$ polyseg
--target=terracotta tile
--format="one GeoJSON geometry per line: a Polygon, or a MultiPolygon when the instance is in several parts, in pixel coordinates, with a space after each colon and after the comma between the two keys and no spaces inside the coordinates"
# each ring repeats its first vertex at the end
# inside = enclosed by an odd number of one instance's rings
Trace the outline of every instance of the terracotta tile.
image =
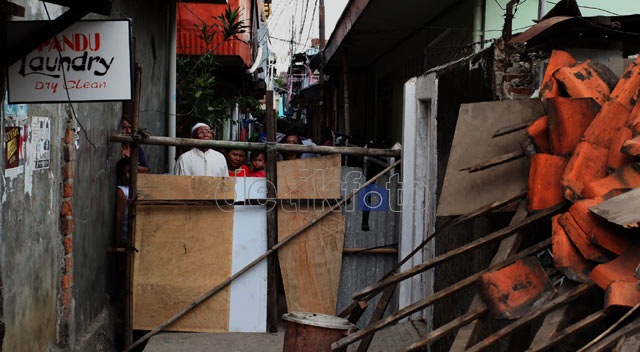
{"type": "Polygon", "coordinates": [[[597,265],[590,274],[591,279],[600,287],[603,289],[607,288],[612,281],[636,281],[634,277],[635,270],[640,261],[640,246],[632,246],[615,259],[605,264],[597,265]]]}
{"type": "Polygon", "coordinates": [[[559,69],[554,73],[554,77],[571,97],[578,98],[585,98],[589,97],[593,98],[601,105],[606,102],[611,92],[612,85],[602,74],[598,72],[598,67],[590,60],[586,60],[585,62],[568,67],[564,67],[559,69]]]}
{"type": "Polygon", "coordinates": [[[600,110],[600,105],[591,98],[572,98],[557,97],[547,100],[546,104],[549,121],[549,135],[550,147],[553,154],[560,155],[570,155],[582,138],[584,133],[600,110]]]}
{"type": "Polygon", "coordinates": [[[572,205],[569,211],[578,225],[584,232],[590,242],[608,250],[614,254],[619,255],[632,245],[632,241],[626,236],[625,230],[618,226],[609,223],[588,209],[604,201],[602,198],[599,199],[589,199],[579,201],[572,205]]]}
{"type": "Polygon", "coordinates": [[[600,263],[605,263],[611,259],[609,255],[601,248],[590,242],[586,234],[579,226],[571,214],[568,212],[560,216],[558,220],[559,224],[561,225],[568,236],[584,258],[588,260],[600,263]]]}
{"type": "Polygon", "coordinates": [[[530,211],[546,209],[564,201],[561,180],[567,161],[564,157],[540,153],[532,156],[528,184],[528,210],[530,211]]]}
{"type": "Polygon", "coordinates": [[[481,295],[496,318],[516,319],[549,300],[555,293],[555,289],[541,266],[535,257],[526,257],[504,268],[482,275],[479,281],[481,295]]]}
{"type": "Polygon", "coordinates": [[[554,266],[571,280],[581,282],[585,282],[589,280],[589,275],[595,264],[584,259],[576,247],[571,241],[558,220],[561,215],[557,215],[552,218],[552,250],[554,261],[554,266]]]}
{"type": "Polygon", "coordinates": [[[593,181],[598,180],[607,176],[606,164],[608,157],[608,149],[603,148],[586,141],[582,141],[577,146],[566,167],[561,181],[565,198],[571,201],[576,201],[582,199],[582,191],[585,185],[593,181]]]}
{"type": "Polygon", "coordinates": [[[613,281],[608,286],[605,292],[605,307],[615,306],[628,307],[632,307],[640,303],[640,290],[636,289],[636,281],[613,281]]]}
{"type": "Polygon", "coordinates": [[[548,130],[548,116],[543,116],[532,123],[526,130],[527,133],[532,139],[537,148],[543,153],[550,153],[551,149],[550,148],[548,130]]]}
{"type": "Polygon", "coordinates": [[[574,65],[578,62],[568,53],[560,50],[553,50],[547,66],[541,87],[540,96],[543,100],[561,95],[561,89],[553,75],[560,68],[574,65]]]}

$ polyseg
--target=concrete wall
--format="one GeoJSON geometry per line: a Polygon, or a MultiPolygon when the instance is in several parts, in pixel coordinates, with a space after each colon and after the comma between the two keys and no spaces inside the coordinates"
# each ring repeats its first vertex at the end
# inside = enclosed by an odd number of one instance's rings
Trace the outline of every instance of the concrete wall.
{"type": "MultiPolygon", "coordinates": [[[[64,340],[64,329],[56,327],[68,324],[68,344],[61,347],[75,346],[76,336],[80,343],[93,334],[92,329],[102,329],[113,323],[112,314],[104,314],[109,299],[106,294],[108,259],[106,250],[112,243],[115,193],[115,164],[120,157],[120,145],[108,142],[109,135],[117,132],[122,109],[122,103],[74,103],[79,122],[86,129],[78,131],[77,146],[74,169],[72,198],[63,198],[63,170],[64,162],[62,148],[69,104],[28,104],[28,116],[51,116],[51,164],[48,169],[34,170],[27,167],[26,171],[15,177],[4,177],[4,164],[0,181],[2,187],[0,256],[2,268],[4,322],[7,327],[2,349],[9,351],[37,351],[46,350],[64,340]],[[65,253],[61,231],[61,205],[64,200],[72,200],[73,224],[72,255],[65,253]],[[72,296],[69,314],[65,313],[61,297],[62,273],[71,273],[72,296]]],[[[144,64],[141,105],[140,125],[154,135],[166,135],[167,37],[168,3],[146,0],[130,1],[118,0],[113,2],[112,18],[132,18],[133,33],[136,38],[136,60],[144,64]]],[[[166,172],[166,150],[162,147],[144,147],[152,172],[159,173],[166,172]]],[[[45,19],[42,2],[34,0],[14,1],[27,9],[24,20],[45,19]]],[[[62,12],[63,8],[48,4],[53,19],[62,12]]],[[[86,18],[105,18],[95,14],[86,18]]],[[[6,124],[3,115],[2,128],[6,124]]]]}

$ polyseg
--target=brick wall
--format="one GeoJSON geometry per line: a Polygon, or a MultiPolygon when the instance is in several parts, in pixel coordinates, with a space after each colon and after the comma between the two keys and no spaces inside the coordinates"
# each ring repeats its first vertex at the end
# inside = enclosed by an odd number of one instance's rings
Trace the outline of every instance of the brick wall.
{"type": "Polygon", "coordinates": [[[63,177],[62,198],[62,203],[60,215],[61,232],[64,251],[60,282],[59,308],[60,318],[58,321],[58,328],[57,341],[59,345],[67,345],[69,342],[69,333],[70,321],[73,315],[73,286],[74,282],[73,267],[73,249],[72,245],[73,241],[74,222],[73,213],[73,183],[75,172],[75,139],[76,135],[73,121],[70,117],[66,124],[63,143],[62,147],[63,153],[62,173],[63,177]]]}

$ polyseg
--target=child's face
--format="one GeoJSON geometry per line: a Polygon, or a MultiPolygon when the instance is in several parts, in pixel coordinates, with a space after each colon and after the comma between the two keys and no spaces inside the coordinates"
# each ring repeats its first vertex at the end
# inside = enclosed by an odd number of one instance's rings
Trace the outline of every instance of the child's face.
{"type": "Polygon", "coordinates": [[[252,160],[252,166],[253,170],[258,170],[263,169],[264,163],[264,156],[263,154],[259,154],[257,157],[252,160]]]}

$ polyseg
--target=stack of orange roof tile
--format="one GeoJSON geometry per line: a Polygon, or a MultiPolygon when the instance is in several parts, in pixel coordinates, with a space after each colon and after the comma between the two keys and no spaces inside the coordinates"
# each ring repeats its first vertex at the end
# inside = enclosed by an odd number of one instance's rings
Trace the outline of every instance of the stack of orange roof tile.
{"type": "Polygon", "coordinates": [[[546,106],[547,115],[530,125],[527,131],[540,153],[532,156],[529,179],[528,205],[530,211],[543,210],[567,200],[573,203],[569,211],[552,219],[553,254],[555,266],[571,280],[584,282],[590,279],[606,291],[606,306],[632,306],[640,302],[640,292],[636,287],[635,271],[640,261],[640,247],[633,246],[634,236],[620,226],[610,223],[591,212],[589,208],[615,196],[640,186],[640,164],[634,161],[640,154],[640,103],[637,103],[640,89],[640,59],[632,63],[619,80],[605,66],[589,61],[578,63],[565,51],[553,51],[541,88],[541,98],[546,106]]]}

